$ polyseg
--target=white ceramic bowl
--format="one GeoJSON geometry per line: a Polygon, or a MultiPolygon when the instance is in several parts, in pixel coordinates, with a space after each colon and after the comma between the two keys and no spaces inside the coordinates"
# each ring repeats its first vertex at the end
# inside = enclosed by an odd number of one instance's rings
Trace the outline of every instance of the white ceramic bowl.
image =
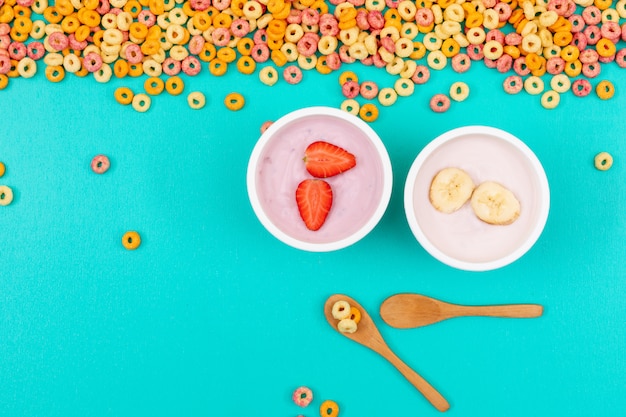
{"type": "Polygon", "coordinates": [[[494,128],[482,126],[469,126],[448,131],[432,141],[419,153],[410,169],[405,183],[404,198],[406,217],[413,234],[426,251],[445,264],[462,270],[483,271],[496,269],[512,263],[526,253],[534,244],[541,234],[547,220],[550,203],[549,185],[541,163],[532,151],[521,141],[507,132],[494,128]],[[439,212],[430,204],[429,191],[431,182],[436,173],[446,167],[457,167],[465,170],[477,185],[486,180],[496,181],[513,191],[522,206],[519,218],[510,225],[502,226],[489,225],[476,218],[468,201],[459,211],[449,214],[439,212]]]}
{"type": "Polygon", "coordinates": [[[251,205],[260,222],[274,236],[290,246],[307,251],[320,252],[337,250],[353,244],[368,234],[381,219],[388,205],[392,188],[392,167],[386,148],[374,130],[362,120],[342,110],[326,107],[309,107],[289,113],[273,123],[261,136],[251,153],[247,174],[247,189],[251,205]],[[337,175],[326,179],[333,191],[333,204],[323,226],[317,232],[307,229],[299,214],[295,198],[296,187],[303,179],[313,178],[306,170],[303,160],[305,148],[316,140],[323,140],[341,147],[356,156],[356,167],[337,175]]]}

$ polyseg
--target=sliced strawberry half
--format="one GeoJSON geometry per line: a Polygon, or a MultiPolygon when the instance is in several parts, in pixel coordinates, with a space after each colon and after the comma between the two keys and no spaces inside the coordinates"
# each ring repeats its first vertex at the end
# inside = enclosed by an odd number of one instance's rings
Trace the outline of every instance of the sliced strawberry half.
{"type": "Polygon", "coordinates": [[[356,160],[355,156],[339,146],[323,141],[317,141],[312,143],[306,148],[305,153],[304,160],[307,171],[313,176],[319,178],[325,178],[334,176],[353,168],[356,164],[356,160]]]}
{"type": "Polygon", "coordinates": [[[331,186],[326,181],[319,179],[308,179],[301,182],[298,186],[296,192],[296,201],[300,215],[308,229],[315,231],[320,229],[324,223],[332,205],[333,197],[331,186]]]}

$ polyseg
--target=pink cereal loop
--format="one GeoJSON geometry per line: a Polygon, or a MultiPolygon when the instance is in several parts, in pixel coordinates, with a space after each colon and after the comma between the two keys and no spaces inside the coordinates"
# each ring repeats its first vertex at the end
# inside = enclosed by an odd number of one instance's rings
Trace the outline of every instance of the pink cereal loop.
{"type": "Polygon", "coordinates": [[[301,407],[306,407],[310,404],[313,399],[313,395],[312,391],[308,388],[303,386],[298,388],[294,391],[292,395],[292,399],[297,406],[301,407]]]}
{"type": "Polygon", "coordinates": [[[498,0],[482,0],[482,2],[485,8],[492,8],[496,5],[497,1],[498,0]]]}
{"type": "Polygon", "coordinates": [[[192,55],[188,55],[188,56],[184,58],[181,65],[183,73],[189,76],[194,76],[198,74],[201,70],[201,66],[200,61],[196,57],[192,55]]]}
{"type": "Polygon", "coordinates": [[[339,48],[339,56],[342,63],[347,63],[347,64],[356,62],[356,59],[349,55],[349,47],[346,45],[341,45],[339,48]]]}
{"type": "Polygon", "coordinates": [[[513,69],[516,74],[520,76],[525,76],[529,74],[530,74],[531,70],[527,67],[525,60],[526,62],[525,56],[521,56],[513,61],[513,69]]]}
{"type": "Polygon", "coordinates": [[[617,43],[621,37],[621,32],[622,32],[621,28],[617,22],[611,21],[607,21],[601,25],[600,29],[601,33],[601,36],[610,40],[614,43],[617,43]]]}
{"type": "Polygon", "coordinates": [[[68,37],[64,33],[60,32],[52,32],[48,37],[48,42],[51,47],[56,51],[61,51],[67,48],[69,44],[68,37]]]}
{"type": "Polygon", "coordinates": [[[365,4],[365,0],[348,0],[348,2],[356,7],[359,7],[364,5],[365,4]]]}
{"type": "Polygon", "coordinates": [[[0,74],[7,74],[11,69],[11,60],[9,56],[3,55],[0,54],[0,74]]]}
{"type": "Polygon", "coordinates": [[[572,84],[572,91],[576,97],[584,97],[588,95],[591,91],[592,87],[589,81],[583,78],[575,80],[572,84]]]}
{"type": "Polygon", "coordinates": [[[598,60],[599,56],[596,50],[592,49],[586,49],[582,51],[581,51],[579,55],[579,59],[581,63],[586,64],[594,63],[599,61],[598,60]]]}
{"type": "Polygon", "coordinates": [[[505,36],[503,32],[498,29],[493,29],[488,31],[485,38],[485,42],[493,40],[503,45],[505,41],[505,36]]]}
{"type": "Polygon", "coordinates": [[[266,62],[270,57],[270,52],[269,48],[267,44],[260,43],[254,45],[251,50],[251,56],[255,62],[260,63],[266,62]]]}
{"type": "Polygon", "coordinates": [[[564,16],[568,10],[569,8],[568,0],[551,0],[548,3],[548,7],[546,8],[550,11],[554,11],[560,16],[564,16]]]}
{"type": "Polygon", "coordinates": [[[103,62],[102,57],[98,54],[94,52],[89,52],[83,59],[83,65],[87,71],[92,73],[98,71],[102,66],[103,62]]]}
{"type": "Polygon", "coordinates": [[[523,88],[523,81],[520,75],[511,75],[506,78],[503,83],[503,87],[505,92],[509,94],[516,94],[520,92],[523,88]]]}
{"type": "Polygon", "coordinates": [[[68,37],[69,48],[80,51],[84,50],[88,45],[89,44],[87,40],[80,41],[76,40],[75,35],[71,33],[68,37]]]}
{"type": "Polygon", "coordinates": [[[483,60],[484,56],[483,51],[483,45],[481,44],[471,44],[467,46],[466,51],[467,55],[474,61],[483,60]]]}
{"type": "Polygon", "coordinates": [[[174,76],[179,74],[181,70],[181,66],[182,66],[180,61],[177,61],[170,57],[167,57],[162,64],[162,69],[165,74],[170,76],[174,76]]]}
{"type": "Polygon", "coordinates": [[[195,35],[190,39],[189,44],[189,51],[191,54],[198,55],[203,51],[206,42],[203,36],[201,35],[195,35]]]}
{"type": "Polygon", "coordinates": [[[231,39],[231,32],[226,28],[217,28],[211,33],[211,38],[213,41],[214,45],[219,46],[227,46],[231,39]]]}
{"type": "Polygon", "coordinates": [[[430,101],[430,106],[431,110],[437,113],[442,113],[448,110],[450,106],[450,99],[446,95],[442,94],[435,94],[430,101]]]}
{"type": "Polygon", "coordinates": [[[260,128],[261,133],[264,133],[273,123],[273,121],[269,120],[264,122],[263,122],[260,128]]]}
{"type": "Polygon", "coordinates": [[[617,52],[616,56],[615,61],[617,65],[621,68],[626,68],[626,49],[621,49],[617,52]]]}
{"type": "Polygon", "coordinates": [[[7,50],[11,42],[11,37],[8,35],[0,35],[0,50],[6,51],[7,50]]]}
{"type": "Polygon", "coordinates": [[[148,9],[143,9],[139,14],[137,18],[137,21],[144,24],[148,29],[156,24],[157,17],[148,9]]]}
{"type": "Polygon", "coordinates": [[[548,59],[546,65],[546,72],[547,72],[552,75],[556,75],[561,73],[564,71],[565,67],[565,61],[560,57],[555,56],[548,59]]]}
{"type": "Polygon", "coordinates": [[[415,69],[415,71],[411,78],[412,81],[416,84],[424,84],[429,80],[430,76],[430,71],[428,67],[424,65],[417,65],[415,69]]]}
{"type": "Polygon", "coordinates": [[[582,17],[584,21],[587,25],[596,25],[600,23],[602,18],[602,13],[598,7],[594,6],[588,6],[583,9],[582,13],[582,17]]]}
{"type": "Polygon", "coordinates": [[[581,32],[576,32],[575,34],[574,32],[572,39],[571,44],[575,46],[581,51],[585,50],[587,48],[588,44],[586,36],[581,32]]]}
{"type": "Polygon", "coordinates": [[[587,77],[589,78],[593,78],[597,77],[600,73],[601,70],[600,63],[589,63],[585,64],[582,64],[582,74],[587,77]]]}
{"type": "Polygon", "coordinates": [[[34,0],[17,0],[17,2],[16,2],[19,6],[26,7],[30,7],[34,4],[34,0]]]}
{"type": "Polygon", "coordinates": [[[104,155],[97,155],[92,159],[91,164],[91,168],[94,173],[98,174],[102,174],[106,172],[110,167],[110,162],[108,157],[104,155]]]}
{"type": "Polygon", "coordinates": [[[320,16],[318,11],[314,9],[310,8],[307,8],[302,11],[301,20],[302,20],[302,24],[307,25],[317,25],[320,21],[320,16]]]}
{"type": "Polygon", "coordinates": [[[367,18],[368,18],[368,22],[371,28],[374,29],[380,29],[384,28],[385,24],[385,19],[383,15],[380,11],[374,10],[369,12],[367,18]]]}
{"type": "Polygon", "coordinates": [[[290,84],[298,84],[302,79],[302,72],[300,68],[294,65],[289,65],[291,66],[286,67],[283,72],[283,76],[286,82],[290,84]]]}
{"type": "Polygon", "coordinates": [[[302,11],[297,9],[290,9],[290,13],[287,18],[287,23],[290,24],[301,24],[302,22],[302,11]]]}
{"type": "Polygon", "coordinates": [[[577,14],[574,14],[570,16],[569,15],[568,20],[571,24],[571,31],[572,33],[576,33],[581,32],[584,28],[585,24],[584,20],[582,16],[577,14]]]}
{"type": "Polygon", "coordinates": [[[415,17],[417,25],[421,26],[426,27],[433,23],[434,23],[434,15],[431,9],[427,8],[421,8],[417,10],[415,17]]]}
{"type": "Polygon", "coordinates": [[[11,26],[7,23],[0,23],[0,35],[8,35],[10,34],[11,26]]]}
{"type": "Polygon", "coordinates": [[[230,5],[231,1],[232,0],[213,0],[212,3],[213,7],[214,7],[218,10],[222,11],[228,9],[230,5]]]}
{"type": "Polygon", "coordinates": [[[35,41],[28,43],[27,50],[27,54],[30,58],[34,60],[38,60],[44,57],[46,51],[44,46],[41,42],[35,41]]]}
{"type": "Polygon", "coordinates": [[[354,98],[358,96],[360,92],[360,87],[357,81],[351,80],[345,82],[342,86],[342,93],[345,97],[350,99],[354,98]]]}
{"type": "Polygon", "coordinates": [[[499,21],[502,22],[506,22],[512,14],[512,10],[509,4],[503,2],[499,2],[492,8],[498,13],[499,21]]]}
{"type": "Polygon", "coordinates": [[[507,54],[503,54],[503,55],[496,59],[496,67],[497,71],[501,73],[505,73],[509,71],[512,67],[513,62],[513,58],[509,55],[507,54]]]}
{"type": "Polygon", "coordinates": [[[378,95],[379,90],[378,86],[375,82],[371,81],[365,81],[361,83],[360,88],[360,95],[364,98],[368,100],[375,99],[378,95]]]}
{"type": "Polygon", "coordinates": [[[265,29],[260,29],[256,30],[253,36],[253,42],[256,44],[267,44],[267,33],[265,29]]]}
{"type": "Polygon", "coordinates": [[[588,26],[582,31],[585,36],[588,45],[595,45],[601,37],[601,33],[599,28],[596,26],[588,26]]]}
{"type": "Polygon", "coordinates": [[[343,62],[340,56],[337,52],[334,52],[326,56],[326,65],[332,70],[339,70],[343,62]]]}
{"type": "MultiPolygon", "coordinates": [[[[319,30],[322,36],[336,36],[339,34],[340,30],[338,26],[338,22],[335,17],[330,14],[328,18],[324,18],[325,14],[320,20],[319,26],[319,30]]],[[[358,12],[357,15],[358,17],[358,12]]]]}
{"type": "Polygon", "coordinates": [[[453,70],[458,73],[463,73],[470,69],[471,65],[471,60],[467,54],[463,53],[460,53],[452,57],[451,61],[453,70]]]}
{"type": "Polygon", "coordinates": [[[313,55],[317,52],[318,43],[319,39],[316,39],[315,35],[311,32],[307,32],[298,40],[297,45],[297,49],[300,54],[306,57],[309,57],[313,55]]]}
{"type": "Polygon", "coordinates": [[[144,55],[139,45],[132,43],[126,47],[125,53],[125,57],[129,64],[138,64],[142,62],[144,55]]]}
{"type": "Polygon", "coordinates": [[[27,49],[26,45],[21,42],[11,42],[8,49],[10,59],[18,60],[18,61],[24,58],[27,54],[27,49]]]}
{"type": "Polygon", "coordinates": [[[96,13],[97,12],[102,16],[108,13],[111,9],[110,5],[109,0],[99,0],[99,5],[96,9],[96,13]]]}
{"type": "Polygon", "coordinates": [[[193,10],[200,11],[206,11],[211,5],[211,1],[209,0],[190,0],[190,6],[191,6],[193,10]]]}
{"type": "MultiPolygon", "coordinates": [[[[233,21],[230,28],[233,35],[239,38],[246,36],[250,31],[250,25],[247,19],[238,18],[233,21]]],[[[196,35],[199,36],[201,35],[196,35]]]]}

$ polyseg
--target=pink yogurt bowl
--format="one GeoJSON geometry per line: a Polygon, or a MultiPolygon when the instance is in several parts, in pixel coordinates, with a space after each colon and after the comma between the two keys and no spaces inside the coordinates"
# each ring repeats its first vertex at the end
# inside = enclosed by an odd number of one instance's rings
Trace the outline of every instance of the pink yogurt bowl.
{"type": "Polygon", "coordinates": [[[341,110],[327,107],[310,107],[291,112],[273,123],[261,136],[251,153],[247,174],[247,188],[249,199],[255,214],[264,227],[275,237],[284,243],[298,249],[315,252],[333,251],[352,245],[367,235],[380,221],[389,203],[392,187],[392,171],[390,159],[383,143],[373,129],[359,118],[341,110]],[[356,166],[338,175],[325,179],[331,186],[333,193],[333,204],[323,226],[317,232],[307,229],[299,213],[295,197],[296,188],[302,180],[313,178],[306,170],[303,160],[305,148],[310,144],[321,139],[345,149],[356,156],[356,166]]]}
{"type": "Polygon", "coordinates": [[[546,175],[538,158],[521,140],[504,131],[486,126],[468,126],[446,132],[429,143],[417,156],[410,169],[405,183],[404,202],[407,220],[414,235],[423,248],[439,261],[458,269],[474,271],[483,271],[496,269],[514,262],[528,251],[540,236],[547,220],[550,204],[550,193],[546,175]],[[457,167],[466,171],[477,185],[484,181],[497,181],[512,191],[520,201],[521,209],[519,218],[511,224],[498,226],[485,223],[477,218],[468,202],[457,212],[447,214],[437,211],[429,201],[429,192],[431,181],[438,171],[447,167],[457,167]]]}

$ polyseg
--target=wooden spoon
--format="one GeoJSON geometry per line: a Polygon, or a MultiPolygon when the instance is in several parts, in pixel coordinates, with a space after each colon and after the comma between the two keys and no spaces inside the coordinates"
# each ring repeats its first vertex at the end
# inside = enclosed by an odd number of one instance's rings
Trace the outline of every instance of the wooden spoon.
{"type": "Polygon", "coordinates": [[[345,295],[336,294],[329,297],[326,302],[324,308],[324,314],[331,327],[344,336],[373,350],[382,356],[395,366],[406,379],[419,390],[426,399],[439,411],[445,411],[449,409],[449,404],[443,396],[424,379],[394,354],[383,339],[379,331],[371,318],[365,309],[353,299],[345,295]],[[337,327],[338,321],[332,316],[332,308],[335,302],[340,300],[345,300],[352,306],[358,308],[361,314],[361,318],[358,324],[358,329],[353,333],[343,333],[339,331],[337,327]]]}
{"type": "Polygon", "coordinates": [[[389,325],[396,328],[412,328],[429,325],[450,318],[466,316],[481,316],[515,318],[534,318],[542,315],[543,306],[534,304],[523,304],[476,306],[466,306],[449,303],[422,295],[406,293],[393,295],[385,300],[380,307],[380,314],[383,320],[389,325]]]}

